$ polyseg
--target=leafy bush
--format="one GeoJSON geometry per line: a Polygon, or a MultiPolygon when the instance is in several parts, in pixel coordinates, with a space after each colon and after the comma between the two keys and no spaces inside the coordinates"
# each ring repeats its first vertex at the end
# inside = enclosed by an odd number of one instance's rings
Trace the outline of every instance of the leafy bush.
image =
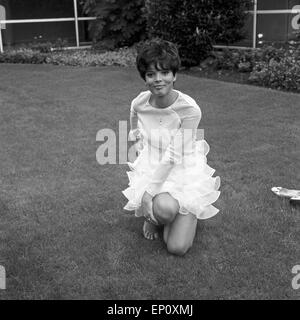
{"type": "Polygon", "coordinates": [[[261,56],[261,60],[256,61],[254,65],[253,70],[250,75],[249,82],[255,84],[264,86],[275,89],[291,91],[300,92],[300,46],[296,47],[291,46],[291,47],[287,49],[283,49],[268,48],[262,52],[261,56]]]}
{"type": "Polygon", "coordinates": [[[300,43],[294,42],[286,46],[277,47],[274,45],[270,45],[254,50],[237,50],[225,49],[221,51],[212,52],[215,59],[214,65],[217,70],[234,70],[240,72],[249,72],[249,83],[250,83],[276,89],[289,91],[300,92],[300,43]]]}
{"type": "Polygon", "coordinates": [[[200,61],[205,58],[212,49],[212,44],[207,30],[209,30],[209,22],[207,18],[201,19],[200,14],[202,2],[198,1],[174,0],[167,0],[160,2],[156,0],[146,0],[147,31],[150,38],[157,37],[174,42],[178,45],[180,55],[182,61],[182,65],[187,66],[191,66],[199,64],[200,61]]]}
{"type": "Polygon", "coordinates": [[[214,43],[223,43],[227,45],[231,44],[235,42],[243,39],[246,35],[244,29],[243,29],[247,15],[246,11],[252,9],[253,4],[253,0],[232,0],[228,1],[216,0],[211,0],[207,2],[209,2],[212,8],[215,26],[213,30],[212,38],[214,43]]]}
{"type": "Polygon", "coordinates": [[[157,37],[174,42],[178,45],[183,65],[188,66],[198,65],[204,59],[208,56],[212,49],[212,45],[216,40],[231,41],[239,40],[242,36],[241,31],[245,16],[245,10],[249,1],[245,1],[235,0],[231,1],[209,0],[166,0],[162,1],[154,0],[146,0],[145,7],[145,13],[147,20],[147,30],[150,38],[157,37]]]}
{"type": "Polygon", "coordinates": [[[259,56],[259,52],[251,49],[247,50],[234,50],[225,48],[221,51],[214,51],[212,54],[216,60],[215,65],[216,69],[231,70],[236,70],[240,72],[248,72],[252,71],[254,65],[259,56]]]}
{"type": "Polygon", "coordinates": [[[142,13],[142,10],[144,6],[144,0],[81,0],[84,12],[89,15],[97,16],[97,20],[91,24],[91,28],[93,36],[93,40],[95,49],[101,49],[110,50],[117,47],[130,46],[136,42],[140,41],[145,36],[146,24],[145,19],[142,13]]]}

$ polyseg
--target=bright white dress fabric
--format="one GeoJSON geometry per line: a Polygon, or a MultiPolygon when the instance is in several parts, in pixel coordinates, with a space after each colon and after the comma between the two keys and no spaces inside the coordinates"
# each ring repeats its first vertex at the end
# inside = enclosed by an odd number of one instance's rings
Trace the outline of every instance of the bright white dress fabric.
{"type": "Polygon", "coordinates": [[[213,177],[215,170],[208,165],[206,157],[209,151],[209,146],[204,139],[197,140],[197,130],[201,117],[201,110],[193,98],[177,90],[178,96],[173,104],[165,108],[156,108],[150,105],[149,101],[151,94],[150,90],[142,92],[132,101],[130,119],[131,129],[129,135],[133,140],[136,135],[140,136],[137,159],[128,163],[130,169],[127,173],[129,180],[129,187],[122,191],[128,201],[124,208],[125,210],[134,211],[136,216],[142,216],[141,200],[145,190],[153,196],[162,193],[167,192],[179,202],[179,213],[184,215],[192,213],[199,219],[207,219],[217,214],[219,210],[212,205],[219,197],[220,177],[213,177]]]}

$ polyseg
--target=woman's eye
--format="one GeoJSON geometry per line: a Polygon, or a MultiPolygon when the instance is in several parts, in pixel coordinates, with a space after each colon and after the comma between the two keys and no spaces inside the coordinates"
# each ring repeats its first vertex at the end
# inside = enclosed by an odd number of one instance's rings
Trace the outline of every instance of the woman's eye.
{"type": "Polygon", "coordinates": [[[152,77],[153,75],[153,73],[146,73],[147,78],[148,77],[152,77]]]}
{"type": "Polygon", "coordinates": [[[162,72],[164,75],[168,75],[169,73],[169,71],[164,71],[162,72]]]}

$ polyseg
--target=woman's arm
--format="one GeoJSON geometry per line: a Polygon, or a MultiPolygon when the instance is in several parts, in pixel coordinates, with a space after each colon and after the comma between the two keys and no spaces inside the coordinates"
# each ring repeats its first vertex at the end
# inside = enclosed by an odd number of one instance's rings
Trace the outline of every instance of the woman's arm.
{"type": "Polygon", "coordinates": [[[134,141],[138,138],[139,138],[138,122],[138,118],[137,113],[134,108],[134,104],[132,101],[130,111],[130,126],[129,139],[130,141],[134,141]]]}

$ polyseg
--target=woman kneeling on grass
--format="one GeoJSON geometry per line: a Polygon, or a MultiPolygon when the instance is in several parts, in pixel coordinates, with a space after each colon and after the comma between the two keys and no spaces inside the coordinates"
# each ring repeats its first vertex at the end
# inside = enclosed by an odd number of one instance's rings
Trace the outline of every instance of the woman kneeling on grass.
{"type": "Polygon", "coordinates": [[[141,148],[138,156],[133,163],[128,163],[131,171],[127,172],[129,179],[129,186],[123,193],[129,201],[123,209],[134,210],[137,217],[144,216],[143,234],[146,239],[152,240],[158,238],[158,227],[163,226],[163,238],[169,252],[178,255],[184,255],[192,245],[196,232],[197,220],[210,218],[220,211],[211,205],[219,196],[220,177],[212,177],[215,170],[207,165],[206,156],[209,150],[208,144],[203,140],[196,141],[197,128],[201,118],[201,110],[195,101],[189,96],[173,88],[180,65],[180,60],[177,48],[173,43],[166,41],[150,41],[141,50],[137,58],[137,68],[149,91],[141,92],[131,103],[130,121],[131,129],[129,135],[132,140],[140,139],[141,148]]]}

